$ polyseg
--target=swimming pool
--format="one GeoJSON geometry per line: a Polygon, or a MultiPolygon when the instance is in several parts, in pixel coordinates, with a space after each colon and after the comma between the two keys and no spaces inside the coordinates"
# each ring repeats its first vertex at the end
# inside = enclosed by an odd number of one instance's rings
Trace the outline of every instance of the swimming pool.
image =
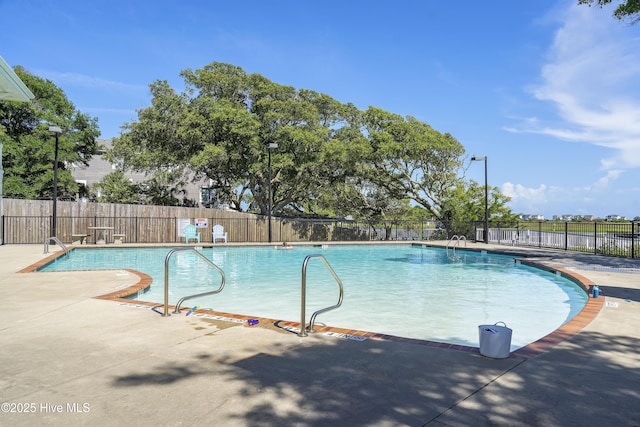
{"type": "MultiPolygon", "coordinates": [[[[317,323],[412,338],[478,346],[477,325],[503,321],[513,330],[512,350],[522,347],[550,333],[568,321],[584,307],[588,299],[586,293],[575,283],[556,274],[515,263],[513,257],[461,250],[452,250],[414,245],[337,245],[324,247],[297,246],[290,251],[271,247],[223,247],[203,248],[201,253],[218,265],[226,274],[226,286],[220,294],[189,301],[188,306],[197,305],[219,311],[293,321],[300,321],[301,266],[306,256],[318,252],[326,258],[344,284],[344,303],[339,309],[318,316],[317,323]]],[[[69,260],[62,257],[44,267],[41,271],[130,268],[149,274],[154,280],[149,291],[137,296],[138,300],[162,303],[164,288],[164,260],[170,248],[85,248],[72,251],[69,260]]],[[[191,252],[176,252],[170,260],[170,304],[174,304],[184,296],[216,289],[220,282],[220,275],[191,252]]],[[[338,293],[335,281],[322,263],[311,260],[307,272],[307,315],[320,308],[335,304],[338,293]]]]}

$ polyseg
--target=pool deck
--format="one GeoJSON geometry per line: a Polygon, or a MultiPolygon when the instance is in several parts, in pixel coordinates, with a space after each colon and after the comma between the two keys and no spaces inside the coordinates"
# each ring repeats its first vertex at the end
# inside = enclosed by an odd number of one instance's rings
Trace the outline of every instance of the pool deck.
{"type": "Polygon", "coordinates": [[[3,305],[0,315],[0,425],[22,426],[45,425],[105,425],[340,426],[640,426],[640,261],[530,248],[467,243],[469,248],[507,251],[574,274],[600,286],[602,294],[582,319],[538,348],[513,353],[508,359],[490,359],[477,353],[399,340],[371,338],[361,341],[314,333],[305,339],[264,322],[254,326],[183,314],[163,317],[146,307],[96,297],[117,292],[141,280],[131,271],[20,273],[24,268],[45,259],[42,245],[0,245],[0,283],[3,305]]]}

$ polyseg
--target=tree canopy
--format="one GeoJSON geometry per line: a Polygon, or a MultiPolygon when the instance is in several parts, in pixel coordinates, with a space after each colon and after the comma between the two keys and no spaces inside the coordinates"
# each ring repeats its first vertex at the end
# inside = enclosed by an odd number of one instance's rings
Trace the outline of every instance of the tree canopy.
{"type": "MultiPolygon", "coordinates": [[[[619,20],[623,20],[627,19],[634,24],[640,21],[640,0],[624,0],[622,1],[618,0],[619,3],[612,15],[619,20]]],[[[577,0],[579,5],[586,4],[590,6],[595,4],[601,7],[610,4],[614,0],[577,0]]]]}
{"type": "MultiPolygon", "coordinates": [[[[448,225],[448,230],[450,235],[456,234],[465,235],[468,230],[469,223],[483,221],[485,214],[485,187],[474,181],[458,181],[456,186],[449,189],[446,193],[444,197],[442,214],[440,219],[448,225]]],[[[487,215],[490,220],[499,220],[503,226],[507,226],[511,223],[515,225],[518,218],[506,205],[510,198],[501,193],[498,187],[489,187],[487,190],[487,215]]]]}
{"type": "Polygon", "coordinates": [[[267,213],[271,188],[272,212],[279,215],[355,215],[365,218],[380,219],[412,203],[422,206],[435,218],[441,218],[447,193],[458,184],[465,149],[452,135],[441,133],[412,116],[405,117],[373,107],[361,111],[350,103],[342,103],[325,94],[275,83],[259,74],[248,74],[242,68],[225,63],[213,62],[198,70],[185,69],[181,74],[185,82],[185,91],[179,94],[165,80],[151,83],[151,106],[139,111],[138,120],[127,124],[107,155],[114,162],[119,161],[127,171],[159,172],[192,170],[196,179],[208,179],[217,199],[235,209],[267,213]]]}
{"type": "MultiPolygon", "coordinates": [[[[267,214],[270,204],[272,214],[280,216],[337,216],[363,219],[389,228],[399,220],[411,217],[439,219],[446,222],[478,220],[483,201],[481,187],[474,183],[467,183],[461,174],[465,154],[463,146],[450,134],[438,132],[426,123],[410,116],[404,117],[373,106],[363,110],[316,91],[278,84],[258,74],[249,74],[239,67],[214,61],[201,69],[181,71],[186,89],[180,94],[165,81],[155,81],[150,85],[151,105],[138,111],[138,120],[126,124],[104,157],[120,167],[94,187],[101,202],[176,205],[187,203],[182,190],[187,177],[207,180],[214,199],[233,208],[267,214]],[[151,177],[146,181],[134,184],[125,178],[124,171],[143,172],[151,177]]],[[[48,198],[52,195],[54,142],[48,126],[60,126],[63,130],[59,137],[59,195],[75,196],[79,189],[66,166],[87,164],[99,150],[97,120],[76,110],[65,94],[50,81],[33,75],[16,66],[16,72],[36,96],[33,104],[0,101],[0,141],[4,144],[3,163],[5,167],[4,194],[10,197],[48,198]]],[[[491,217],[509,218],[508,199],[495,188],[491,188],[491,217]]]]}
{"type": "MultiPolygon", "coordinates": [[[[460,175],[465,154],[463,146],[450,134],[438,132],[426,123],[410,116],[404,117],[373,106],[363,110],[316,91],[278,84],[258,74],[249,74],[239,67],[214,61],[201,69],[181,71],[186,89],[180,94],[165,81],[155,81],[150,86],[151,106],[138,111],[138,120],[126,124],[105,157],[120,168],[95,186],[99,201],[172,205],[186,204],[182,190],[187,176],[208,180],[215,199],[237,210],[268,213],[271,195],[271,213],[280,216],[348,216],[391,227],[398,220],[416,215],[449,221],[466,220],[478,215],[478,207],[482,200],[477,184],[465,182],[460,175]],[[141,183],[130,183],[122,173],[126,171],[144,172],[151,178],[141,183]]],[[[73,196],[79,191],[67,165],[86,165],[99,150],[97,120],[76,110],[65,94],[50,81],[33,75],[16,66],[16,72],[37,97],[32,104],[0,101],[0,138],[4,146],[3,161],[5,167],[4,194],[10,197],[51,198],[53,178],[54,138],[48,130],[52,124],[64,129],[59,138],[59,192],[61,196],[73,196]]],[[[492,217],[511,215],[505,205],[508,199],[493,187],[491,201],[492,217]]]]}
{"type": "Polygon", "coordinates": [[[68,168],[71,164],[86,165],[99,148],[96,139],[99,134],[97,120],[77,110],[61,89],[52,82],[33,75],[18,66],[14,71],[36,96],[31,103],[8,101],[0,101],[0,141],[3,145],[2,161],[4,170],[3,195],[8,197],[25,198],[51,198],[53,191],[53,167],[55,152],[55,139],[49,131],[49,126],[59,126],[62,130],[59,136],[58,163],[58,193],[60,197],[74,197],[79,189],[68,168]]]}

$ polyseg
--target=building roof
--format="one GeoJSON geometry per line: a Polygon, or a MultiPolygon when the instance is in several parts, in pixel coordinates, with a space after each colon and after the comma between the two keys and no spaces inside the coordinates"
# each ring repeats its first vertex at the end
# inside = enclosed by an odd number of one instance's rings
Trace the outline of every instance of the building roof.
{"type": "Polygon", "coordinates": [[[34,95],[15,73],[5,60],[0,55],[0,100],[21,101],[28,102],[35,97],[34,95]]]}

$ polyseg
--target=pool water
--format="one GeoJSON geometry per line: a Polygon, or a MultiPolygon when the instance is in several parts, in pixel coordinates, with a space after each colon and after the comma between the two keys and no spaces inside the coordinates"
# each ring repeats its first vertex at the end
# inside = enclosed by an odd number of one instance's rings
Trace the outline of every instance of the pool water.
{"type": "MultiPolygon", "coordinates": [[[[338,245],[322,247],[298,246],[290,250],[271,247],[224,247],[202,248],[200,252],[225,271],[226,285],[221,293],[187,301],[184,306],[194,306],[232,313],[294,321],[300,321],[301,270],[304,259],[309,254],[318,253],[324,256],[344,284],[344,302],[339,309],[318,315],[316,323],[412,338],[478,346],[478,325],[504,322],[513,330],[512,350],[522,347],[550,333],[574,317],[585,306],[588,296],[577,284],[556,274],[515,263],[512,257],[467,251],[407,245],[338,245]]],[[[129,268],[149,274],[153,279],[150,291],[135,297],[139,300],[164,303],[164,260],[170,248],[109,248],[73,250],[69,259],[61,258],[43,268],[42,271],[129,268]]],[[[170,304],[175,304],[181,297],[217,289],[220,283],[220,274],[191,252],[178,250],[170,258],[170,304]]],[[[307,267],[307,322],[313,311],[337,303],[339,287],[320,259],[312,258],[307,267]]]]}

